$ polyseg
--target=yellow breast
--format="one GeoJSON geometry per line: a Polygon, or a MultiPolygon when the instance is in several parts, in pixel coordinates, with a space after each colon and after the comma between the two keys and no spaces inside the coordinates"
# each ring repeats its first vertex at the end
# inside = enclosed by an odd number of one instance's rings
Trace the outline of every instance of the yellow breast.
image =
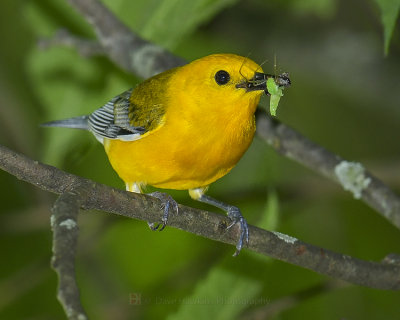
{"type": "Polygon", "coordinates": [[[152,185],[156,187],[181,190],[206,186],[228,173],[236,164],[249,146],[253,138],[255,130],[254,115],[243,119],[235,119],[228,122],[224,119],[217,123],[215,121],[205,124],[186,122],[178,126],[172,121],[166,120],[165,124],[155,132],[135,141],[106,140],[105,146],[109,159],[114,169],[125,182],[137,182],[152,185]]]}
{"type": "MultiPolygon", "coordinates": [[[[259,101],[262,91],[248,92],[231,87],[222,88],[215,84],[213,77],[198,77],[206,72],[213,75],[221,65],[213,67],[212,62],[203,65],[189,65],[182,67],[170,77],[163,90],[166,94],[164,101],[166,111],[161,125],[138,140],[132,141],[108,140],[104,142],[106,152],[114,169],[126,183],[133,183],[148,184],[156,187],[181,190],[207,186],[227,173],[234,167],[251,143],[255,130],[255,124],[254,113],[259,101]]],[[[253,75],[259,65],[244,64],[242,60],[234,65],[235,69],[229,65],[224,66],[232,73],[236,72],[241,79],[243,74],[253,75]]]]}

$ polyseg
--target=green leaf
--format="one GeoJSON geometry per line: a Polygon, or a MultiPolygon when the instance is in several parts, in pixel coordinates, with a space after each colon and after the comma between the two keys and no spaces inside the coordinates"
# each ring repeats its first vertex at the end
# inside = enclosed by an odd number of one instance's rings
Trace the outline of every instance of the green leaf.
{"type": "Polygon", "coordinates": [[[390,41],[392,37],[393,31],[395,27],[397,18],[399,14],[400,6],[400,0],[375,0],[380,8],[381,12],[381,18],[384,30],[384,52],[387,56],[389,49],[390,41]]]}
{"type": "Polygon", "coordinates": [[[264,208],[264,212],[259,222],[257,222],[257,226],[264,229],[269,230],[274,230],[278,228],[279,222],[279,201],[277,193],[274,189],[270,189],[268,193],[268,198],[264,208]]]}
{"type": "Polygon", "coordinates": [[[30,31],[37,36],[41,37],[46,36],[52,36],[57,29],[66,28],[73,34],[77,34],[89,36],[94,36],[94,33],[91,27],[73,7],[66,0],[43,0],[41,1],[27,1],[24,6],[22,6],[21,16],[29,23],[31,27],[30,31]]]}
{"type": "Polygon", "coordinates": [[[270,95],[270,112],[272,116],[276,116],[276,112],[280,99],[283,95],[282,89],[277,85],[274,78],[268,78],[267,83],[267,88],[270,95]]]}
{"type": "MultiPolygon", "coordinates": [[[[106,266],[112,269],[114,274],[123,277],[132,289],[132,290],[142,292],[144,297],[155,299],[158,297],[164,296],[164,292],[159,291],[153,295],[152,288],[163,282],[170,277],[177,274],[192,261],[203,254],[203,250],[207,249],[212,242],[203,238],[195,237],[189,233],[174,229],[170,227],[162,232],[152,232],[145,222],[120,220],[114,222],[107,230],[101,238],[98,253],[106,266]]],[[[171,299],[172,293],[176,288],[164,287],[171,299]]]]}
{"type": "Polygon", "coordinates": [[[337,0],[315,0],[301,1],[293,0],[289,2],[292,10],[300,14],[314,14],[320,18],[325,19],[331,18],[334,14],[337,6],[337,0]]]}
{"type": "Polygon", "coordinates": [[[241,276],[221,267],[216,267],[210,271],[206,278],[201,280],[195,289],[193,294],[181,300],[181,306],[177,313],[169,316],[167,320],[206,319],[226,320],[235,319],[245,309],[255,304],[263,303],[257,298],[262,289],[262,282],[241,276]]]}
{"type": "Polygon", "coordinates": [[[109,7],[127,24],[143,37],[156,43],[168,48],[172,48],[185,36],[191,33],[203,23],[209,20],[226,7],[234,4],[238,0],[193,0],[189,1],[185,0],[141,0],[137,1],[125,0],[106,0],[105,3],[109,7]]]}

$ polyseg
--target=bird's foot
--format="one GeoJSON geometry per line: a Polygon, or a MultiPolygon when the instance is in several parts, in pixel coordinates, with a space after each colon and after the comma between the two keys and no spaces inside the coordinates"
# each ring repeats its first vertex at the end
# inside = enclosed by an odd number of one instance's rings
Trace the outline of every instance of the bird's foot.
{"type": "Polygon", "coordinates": [[[148,222],[148,224],[151,230],[156,231],[156,230],[161,231],[164,229],[167,223],[169,215],[169,211],[172,210],[176,212],[178,215],[178,205],[176,201],[169,195],[168,194],[156,191],[149,194],[148,195],[152,196],[160,200],[161,200],[162,204],[161,207],[164,211],[161,223],[156,223],[158,224],[148,222]]]}
{"type": "Polygon", "coordinates": [[[238,242],[236,246],[236,251],[233,255],[233,256],[237,256],[240,252],[243,246],[245,240],[246,244],[250,243],[249,242],[249,232],[247,222],[240,212],[239,208],[233,206],[229,206],[227,214],[230,219],[231,219],[232,223],[226,228],[229,229],[233,226],[238,223],[240,224],[240,236],[238,242]]]}

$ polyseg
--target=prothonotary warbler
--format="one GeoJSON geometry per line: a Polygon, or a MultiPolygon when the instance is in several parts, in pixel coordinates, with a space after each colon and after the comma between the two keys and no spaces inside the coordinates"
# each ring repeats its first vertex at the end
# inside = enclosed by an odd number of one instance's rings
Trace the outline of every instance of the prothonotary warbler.
{"type": "MultiPolygon", "coordinates": [[[[235,256],[239,253],[244,243],[249,241],[249,233],[247,223],[238,208],[209,197],[205,193],[209,185],[229,172],[236,164],[251,144],[256,128],[254,114],[262,94],[267,93],[266,82],[268,78],[274,78],[278,85],[287,86],[291,83],[286,74],[277,77],[265,74],[260,66],[248,58],[232,54],[213,54],[194,61],[186,65],[163,72],[146,80],[137,86],[115,97],[103,106],[89,115],[46,123],[45,126],[77,128],[90,131],[103,144],[111,165],[125,183],[127,191],[140,192],[145,185],[168,189],[187,190],[193,199],[215,206],[225,211],[232,222],[228,228],[238,223],[240,227],[240,235],[236,248],[235,256]]],[[[164,209],[161,230],[166,226],[170,210],[178,211],[177,203],[169,196],[155,191],[152,195],[162,200],[164,209]]],[[[155,226],[149,223],[150,227],[155,231],[161,224],[155,226]]]]}

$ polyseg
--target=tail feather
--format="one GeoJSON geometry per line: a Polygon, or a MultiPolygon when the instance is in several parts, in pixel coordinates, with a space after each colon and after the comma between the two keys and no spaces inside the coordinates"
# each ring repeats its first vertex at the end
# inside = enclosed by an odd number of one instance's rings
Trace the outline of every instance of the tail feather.
{"type": "Polygon", "coordinates": [[[87,116],[82,116],[70,118],[62,120],[59,120],[48,122],[41,124],[42,127],[60,127],[69,128],[80,129],[89,130],[88,120],[89,116],[85,115],[87,116]]]}

